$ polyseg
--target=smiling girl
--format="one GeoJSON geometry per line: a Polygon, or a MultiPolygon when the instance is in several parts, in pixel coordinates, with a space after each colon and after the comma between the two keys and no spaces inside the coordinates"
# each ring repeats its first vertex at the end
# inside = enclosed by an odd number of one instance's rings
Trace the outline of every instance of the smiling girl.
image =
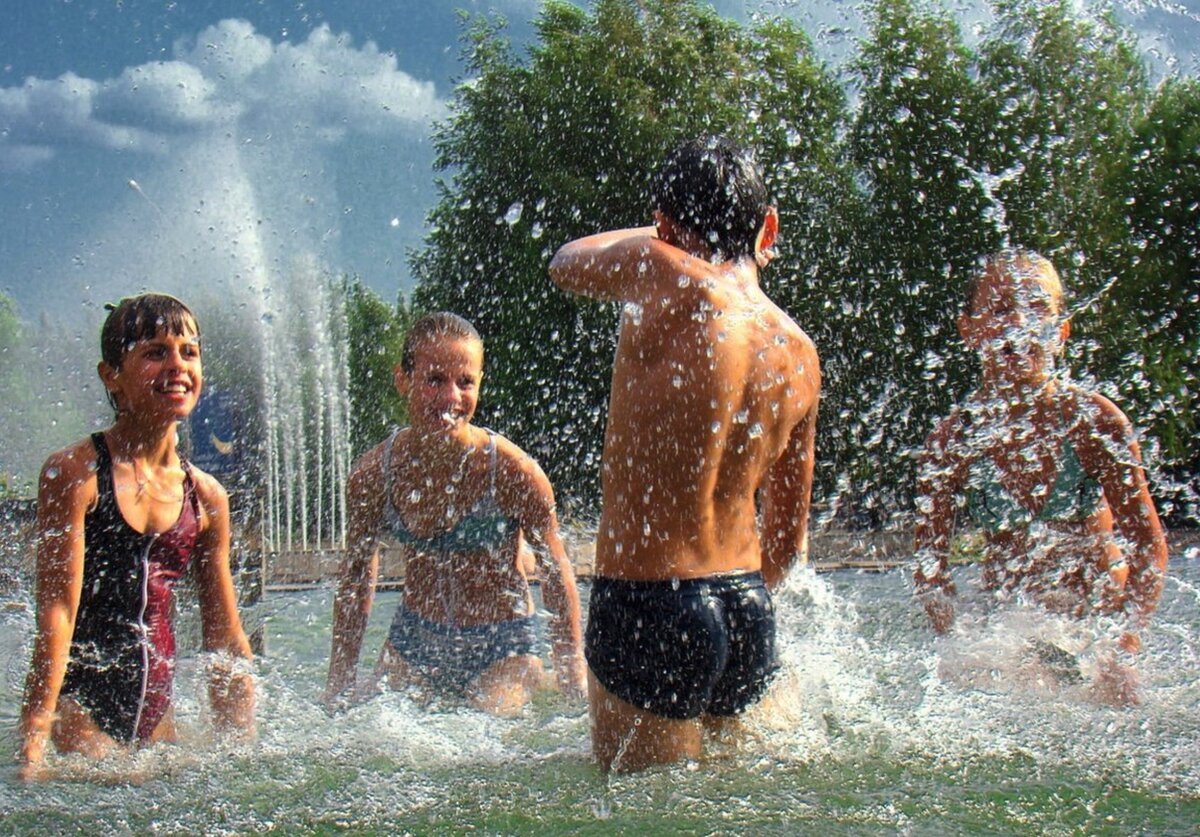
{"type": "Polygon", "coordinates": [[[482,379],[483,343],[472,325],[456,315],[442,312],[426,315],[412,325],[395,371],[395,387],[408,404],[410,423],[357,460],[348,480],[348,551],[341,569],[334,607],[332,651],[326,700],[331,703],[355,685],[355,672],[373,596],[380,545],[393,544],[403,550],[406,560],[403,600],[392,621],[377,670],[393,687],[414,686],[432,693],[462,697],[477,708],[506,716],[518,712],[542,682],[542,663],[535,651],[535,619],[523,544],[528,541],[543,568],[543,596],[551,614],[550,633],[558,686],[569,695],[582,698],[584,673],[580,644],[579,602],[573,573],[560,538],[553,491],[547,478],[534,460],[503,436],[472,424],[482,379]]]}
{"type": "MultiPolygon", "coordinates": [[[[176,426],[194,410],[203,384],[199,326],[188,306],[163,294],[142,294],[113,305],[102,329],[98,372],[117,417],[110,427],[49,456],[41,473],[38,500],[36,631],[21,720],[22,745],[18,757],[23,778],[39,778],[48,739],[61,751],[99,757],[118,749],[175,738],[171,701],[175,655],[172,619],[174,584],[190,571],[199,597],[205,651],[248,660],[251,653],[239,619],[229,565],[229,498],[218,482],[179,457],[176,426]]],[[[249,732],[253,726],[254,685],[249,671],[233,672],[227,658],[213,664],[210,695],[217,724],[249,732]]]]}

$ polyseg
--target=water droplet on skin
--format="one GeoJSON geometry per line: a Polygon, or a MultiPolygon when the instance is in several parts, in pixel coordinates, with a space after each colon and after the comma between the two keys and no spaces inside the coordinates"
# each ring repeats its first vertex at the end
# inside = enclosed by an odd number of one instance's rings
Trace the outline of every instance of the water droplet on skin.
{"type": "Polygon", "coordinates": [[[651,529],[650,525],[648,521],[645,521],[643,527],[643,532],[644,536],[649,537],[651,533],[651,529]]]}
{"type": "Polygon", "coordinates": [[[409,502],[414,504],[420,502],[422,495],[419,490],[413,489],[415,490],[411,491],[408,497],[409,502]]]}
{"type": "Polygon", "coordinates": [[[749,437],[752,439],[756,439],[762,436],[763,430],[761,423],[755,422],[748,430],[749,437]]]}
{"type": "Polygon", "coordinates": [[[672,379],[672,383],[674,387],[678,389],[683,387],[683,379],[680,375],[675,375],[672,379]]]}
{"type": "Polygon", "coordinates": [[[49,479],[54,479],[58,478],[61,473],[59,469],[55,467],[51,467],[46,470],[46,474],[49,479]]]}
{"type": "Polygon", "coordinates": [[[711,425],[711,433],[715,434],[719,433],[722,424],[718,421],[714,420],[711,425]]]}
{"type": "Polygon", "coordinates": [[[748,409],[743,409],[735,414],[733,418],[734,422],[738,424],[745,424],[748,420],[749,416],[748,409]]]}

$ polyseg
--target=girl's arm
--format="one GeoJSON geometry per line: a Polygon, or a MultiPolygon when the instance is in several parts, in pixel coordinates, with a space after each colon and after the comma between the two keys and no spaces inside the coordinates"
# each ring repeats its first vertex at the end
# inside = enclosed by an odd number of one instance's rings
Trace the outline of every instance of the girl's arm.
{"type": "MultiPolygon", "coordinates": [[[[1079,425],[1086,432],[1077,445],[1086,470],[1095,475],[1101,485],[1117,531],[1123,543],[1132,545],[1124,557],[1129,571],[1124,587],[1125,601],[1133,607],[1135,628],[1144,627],[1161,598],[1168,555],[1166,538],[1148,487],[1139,448],[1131,423],[1119,408],[1105,397],[1093,393],[1090,397],[1090,412],[1079,425]]],[[[1132,651],[1141,643],[1131,632],[1122,642],[1132,651]]]]}
{"type": "Polygon", "coordinates": [[[954,529],[955,499],[962,486],[964,467],[954,450],[955,422],[953,415],[941,424],[929,437],[918,464],[918,478],[915,502],[916,518],[914,533],[916,560],[914,571],[915,588],[935,632],[940,634],[950,629],[954,619],[953,595],[956,589],[949,573],[949,556],[954,529]]]}
{"type": "Polygon", "coordinates": [[[81,592],[84,560],[84,519],[88,508],[95,498],[95,480],[82,445],[52,455],[44,465],[39,482],[37,532],[36,602],[37,620],[32,659],[26,682],[21,718],[20,776],[26,780],[37,777],[54,720],[59,695],[65,674],[81,592]]]}
{"type": "Polygon", "coordinates": [[[516,495],[517,517],[543,571],[543,599],[550,613],[550,632],[553,660],[559,687],[563,693],[575,699],[583,699],[586,692],[586,669],[582,655],[580,605],[574,573],[560,536],[552,485],[535,461],[509,444],[512,458],[506,457],[506,471],[512,474],[520,488],[516,495]]]}
{"type": "Polygon", "coordinates": [[[332,706],[337,697],[355,684],[357,665],[372,606],[378,567],[378,555],[375,533],[385,498],[377,448],[363,457],[352,470],[347,482],[347,549],[340,568],[335,593],[332,623],[332,643],[330,664],[324,700],[327,706],[332,706]]]}
{"type": "Polygon", "coordinates": [[[217,655],[210,669],[209,697],[217,727],[252,734],[254,727],[255,688],[250,664],[252,657],[250,647],[241,624],[229,561],[230,533],[229,500],[224,488],[211,476],[193,469],[195,484],[204,514],[204,523],[193,558],[194,575],[200,607],[204,650],[217,655]]]}

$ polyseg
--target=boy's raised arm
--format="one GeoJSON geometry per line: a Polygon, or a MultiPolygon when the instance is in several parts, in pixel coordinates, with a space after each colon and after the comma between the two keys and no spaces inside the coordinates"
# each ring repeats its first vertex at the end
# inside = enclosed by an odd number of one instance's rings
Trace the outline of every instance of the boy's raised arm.
{"type": "Polygon", "coordinates": [[[629,268],[650,256],[652,246],[657,242],[656,226],[646,226],[605,232],[581,238],[563,245],[554,256],[549,266],[550,277],[554,283],[565,291],[607,301],[627,299],[631,286],[636,284],[644,271],[629,268]]]}

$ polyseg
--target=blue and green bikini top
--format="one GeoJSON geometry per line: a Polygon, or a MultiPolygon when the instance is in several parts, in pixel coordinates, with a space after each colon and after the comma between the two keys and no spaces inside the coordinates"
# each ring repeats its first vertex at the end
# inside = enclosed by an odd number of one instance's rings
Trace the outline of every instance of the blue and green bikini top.
{"type": "Polygon", "coordinates": [[[1080,522],[1093,515],[1103,502],[1103,490],[1100,484],[1085,471],[1070,441],[1064,438],[1060,454],[1060,465],[1045,503],[1036,515],[1018,503],[1002,482],[999,469],[993,459],[985,453],[976,459],[971,465],[966,496],[966,509],[973,523],[987,532],[1008,531],[1028,528],[1033,522],[1080,522]]]}
{"type": "Polygon", "coordinates": [[[496,498],[497,445],[494,433],[488,429],[491,485],[489,491],[478,500],[475,506],[448,531],[426,537],[410,532],[393,503],[393,473],[390,467],[391,452],[397,436],[401,431],[396,429],[385,444],[382,459],[385,488],[385,523],[397,541],[422,553],[449,554],[484,551],[492,552],[500,548],[509,534],[519,526],[518,520],[503,515],[496,498]]]}

